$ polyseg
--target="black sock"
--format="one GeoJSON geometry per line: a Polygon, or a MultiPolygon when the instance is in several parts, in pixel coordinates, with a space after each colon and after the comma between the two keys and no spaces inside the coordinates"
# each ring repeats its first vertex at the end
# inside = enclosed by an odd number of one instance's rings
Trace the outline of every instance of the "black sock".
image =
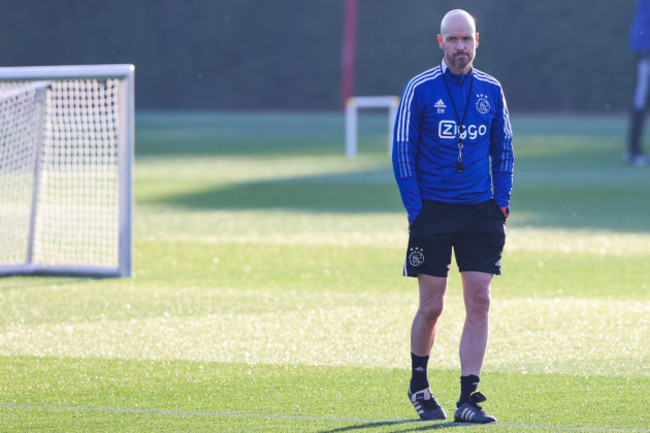
{"type": "Polygon", "coordinates": [[[412,376],[411,380],[410,385],[411,392],[416,392],[425,389],[429,388],[429,384],[427,374],[427,367],[429,356],[421,357],[411,353],[412,363],[412,376]]]}
{"type": "Polygon", "coordinates": [[[471,393],[475,392],[477,390],[480,380],[479,376],[473,375],[466,376],[460,376],[461,387],[461,391],[459,400],[457,404],[458,407],[465,403],[468,399],[471,393]]]}

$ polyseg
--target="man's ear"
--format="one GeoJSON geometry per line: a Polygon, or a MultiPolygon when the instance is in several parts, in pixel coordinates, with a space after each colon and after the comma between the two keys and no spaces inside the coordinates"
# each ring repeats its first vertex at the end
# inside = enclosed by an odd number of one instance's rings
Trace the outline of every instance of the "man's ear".
{"type": "Polygon", "coordinates": [[[440,46],[442,49],[443,40],[441,35],[437,35],[437,39],[440,46]]]}

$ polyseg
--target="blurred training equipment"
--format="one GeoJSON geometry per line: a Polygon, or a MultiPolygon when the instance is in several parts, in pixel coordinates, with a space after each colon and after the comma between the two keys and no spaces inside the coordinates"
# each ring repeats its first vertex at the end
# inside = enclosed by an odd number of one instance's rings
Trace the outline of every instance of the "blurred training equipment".
{"type": "Polygon", "coordinates": [[[107,277],[129,277],[132,271],[132,174],[134,135],[134,65],[88,65],[83,66],[20,67],[0,68],[0,275],[81,275],[107,277]]]}
{"type": "Polygon", "coordinates": [[[388,108],[388,154],[392,155],[392,147],[394,124],[397,110],[400,100],[398,96],[359,96],[349,98],[346,103],[345,118],[346,156],[350,159],[357,157],[358,147],[358,112],[359,108],[388,108]]]}

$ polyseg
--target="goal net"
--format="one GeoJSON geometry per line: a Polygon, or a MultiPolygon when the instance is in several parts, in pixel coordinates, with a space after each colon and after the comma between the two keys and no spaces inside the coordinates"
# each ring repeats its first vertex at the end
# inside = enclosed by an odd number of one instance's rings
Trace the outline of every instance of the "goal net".
{"type": "Polygon", "coordinates": [[[132,238],[131,234],[134,92],[133,65],[92,65],[88,66],[72,66],[0,68],[0,275],[31,275],[36,274],[106,276],[131,276],[132,238]]]}

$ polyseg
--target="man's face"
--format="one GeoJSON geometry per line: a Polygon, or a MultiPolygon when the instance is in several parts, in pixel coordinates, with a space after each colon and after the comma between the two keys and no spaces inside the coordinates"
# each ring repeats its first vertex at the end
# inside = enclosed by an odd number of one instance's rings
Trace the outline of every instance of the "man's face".
{"type": "Polygon", "coordinates": [[[443,50],[447,66],[456,74],[469,72],[475,57],[479,36],[475,31],[472,25],[462,17],[452,17],[443,30],[441,35],[438,35],[439,46],[443,50]]]}

